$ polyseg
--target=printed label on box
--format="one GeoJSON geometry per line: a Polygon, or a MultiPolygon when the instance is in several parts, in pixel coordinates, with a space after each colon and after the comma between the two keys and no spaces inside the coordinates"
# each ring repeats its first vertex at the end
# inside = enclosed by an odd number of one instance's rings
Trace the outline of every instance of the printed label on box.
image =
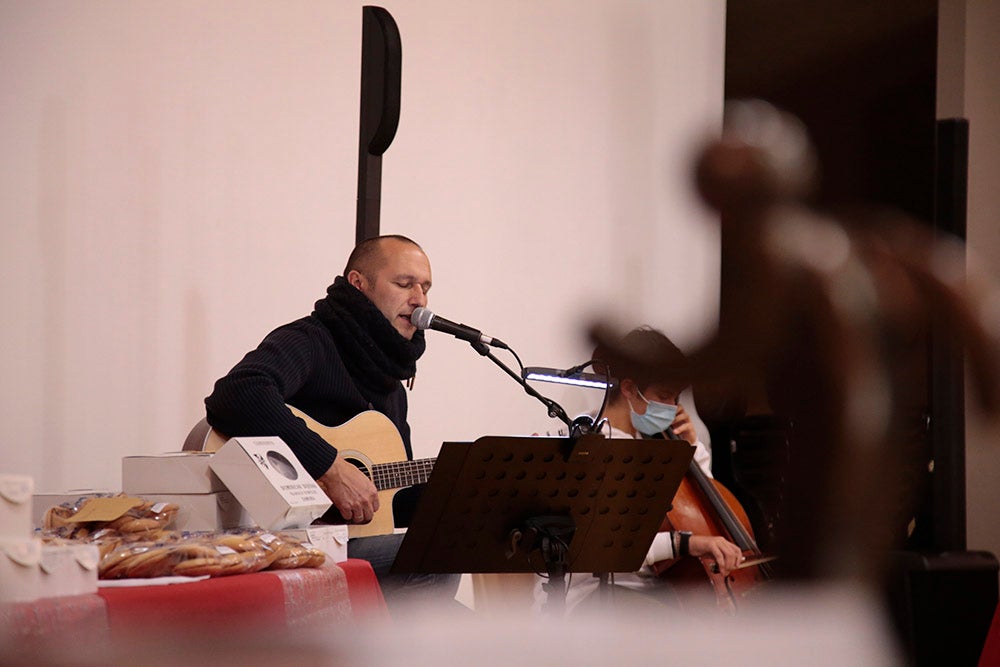
{"type": "Polygon", "coordinates": [[[72,516],[66,521],[75,522],[106,521],[112,521],[122,516],[131,509],[144,503],[143,499],[125,496],[118,496],[108,498],[98,497],[92,498],[85,502],[81,508],[72,516]]]}
{"type": "Polygon", "coordinates": [[[231,439],[214,454],[211,467],[258,525],[266,529],[275,529],[306,526],[329,509],[333,504],[315,481],[311,478],[285,443],[278,437],[256,438],[237,437],[231,439]]]}

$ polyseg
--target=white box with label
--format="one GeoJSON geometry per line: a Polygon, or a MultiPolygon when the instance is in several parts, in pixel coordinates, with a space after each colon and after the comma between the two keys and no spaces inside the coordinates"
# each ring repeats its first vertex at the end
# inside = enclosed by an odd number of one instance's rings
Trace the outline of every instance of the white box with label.
{"type": "Polygon", "coordinates": [[[127,456],[122,458],[122,489],[125,494],[145,496],[152,494],[201,494],[227,490],[225,485],[211,469],[210,464],[213,454],[208,452],[169,452],[164,454],[127,456]]]}
{"type": "Polygon", "coordinates": [[[331,501],[306,471],[287,445],[279,437],[236,437],[229,440],[212,457],[211,468],[248,512],[258,526],[270,530],[306,527],[332,507],[331,501]]]}
{"type": "Polygon", "coordinates": [[[286,529],[279,532],[283,535],[290,535],[301,542],[309,543],[325,552],[328,557],[328,562],[337,563],[347,559],[347,547],[349,536],[347,525],[316,525],[298,529],[286,529]]]}

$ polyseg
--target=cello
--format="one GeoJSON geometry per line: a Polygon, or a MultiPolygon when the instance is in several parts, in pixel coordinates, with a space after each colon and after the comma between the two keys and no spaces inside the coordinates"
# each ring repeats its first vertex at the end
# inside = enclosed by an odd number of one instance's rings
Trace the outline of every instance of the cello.
{"type": "MultiPolygon", "coordinates": [[[[735,614],[750,595],[773,578],[773,569],[769,564],[774,558],[766,556],[757,546],[747,514],[733,494],[722,484],[707,475],[693,459],[673,499],[672,507],[663,520],[660,531],[688,531],[697,535],[722,535],[740,547],[746,560],[726,576],[722,574],[714,560],[709,555],[698,558],[676,558],[655,563],[652,568],[656,574],[678,584],[684,592],[704,591],[706,582],[710,586],[719,609],[735,614]]],[[[669,428],[661,437],[679,439],[669,428]]]]}

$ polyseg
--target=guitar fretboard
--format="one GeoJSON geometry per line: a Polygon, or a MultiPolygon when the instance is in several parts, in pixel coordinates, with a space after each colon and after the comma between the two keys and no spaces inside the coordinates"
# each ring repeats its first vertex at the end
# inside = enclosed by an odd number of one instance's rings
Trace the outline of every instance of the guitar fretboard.
{"type": "Polygon", "coordinates": [[[377,489],[380,490],[399,488],[427,482],[436,460],[435,458],[377,464],[371,468],[371,478],[377,489]]]}

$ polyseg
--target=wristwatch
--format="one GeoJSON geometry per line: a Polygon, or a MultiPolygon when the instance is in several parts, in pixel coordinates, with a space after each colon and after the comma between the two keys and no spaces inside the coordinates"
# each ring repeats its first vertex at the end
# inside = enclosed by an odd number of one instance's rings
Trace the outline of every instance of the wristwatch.
{"type": "Polygon", "coordinates": [[[692,535],[692,531],[675,531],[675,538],[676,542],[675,549],[675,553],[677,557],[685,557],[690,555],[689,542],[692,535]]]}

